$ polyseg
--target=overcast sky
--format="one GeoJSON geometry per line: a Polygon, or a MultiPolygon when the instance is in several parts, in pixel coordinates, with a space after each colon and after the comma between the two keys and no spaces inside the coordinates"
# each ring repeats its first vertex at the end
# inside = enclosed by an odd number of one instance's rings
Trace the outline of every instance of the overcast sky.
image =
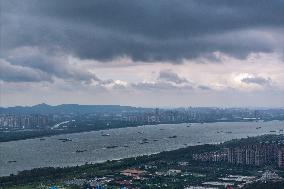
{"type": "Polygon", "coordinates": [[[266,107],[284,107],[284,0],[240,0],[236,1],[222,0],[88,0],[81,1],[74,0],[1,0],[0,19],[0,96],[0,106],[32,105],[44,102],[50,104],[76,103],[83,104],[115,104],[153,107],[160,106],[175,107],[179,106],[266,107]]]}

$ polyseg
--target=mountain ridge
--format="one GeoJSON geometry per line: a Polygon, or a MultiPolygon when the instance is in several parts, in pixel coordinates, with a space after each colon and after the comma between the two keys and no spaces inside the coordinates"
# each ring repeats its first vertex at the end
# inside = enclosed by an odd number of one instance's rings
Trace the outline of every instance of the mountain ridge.
{"type": "Polygon", "coordinates": [[[40,113],[46,114],[51,113],[118,113],[130,111],[141,111],[152,110],[152,108],[132,107],[132,106],[110,105],[91,105],[69,104],[64,104],[56,105],[54,106],[43,103],[32,106],[26,106],[4,107],[0,107],[0,113],[11,113],[18,114],[23,113],[27,114],[40,113]]]}

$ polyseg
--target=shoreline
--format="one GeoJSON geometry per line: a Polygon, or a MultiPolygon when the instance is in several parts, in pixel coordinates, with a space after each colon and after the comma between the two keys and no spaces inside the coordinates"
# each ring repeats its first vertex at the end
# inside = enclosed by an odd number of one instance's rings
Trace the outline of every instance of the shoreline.
{"type": "MultiPolygon", "coordinates": [[[[4,176],[0,176],[0,180],[1,178],[10,177],[11,175],[16,176],[17,176],[23,172],[30,172],[34,170],[47,169],[51,168],[52,169],[67,169],[85,166],[92,166],[106,164],[104,163],[110,162],[125,161],[129,159],[133,160],[134,159],[139,158],[143,158],[151,156],[159,155],[165,153],[174,153],[175,151],[184,150],[191,148],[197,147],[208,146],[216,146],[224,144],[227,142],[234,141],[232,140],[228,140],[230,141],[226,141],[219,143],[213,143],[199,144],[184,146],[179,148],[161,151],[148,154],[142,154],[130,157],[122,158],[117,158],[109,160],[106,160],[94,162],[87,162],[83,164],[79,164],[71,166],[64,166],[60,167],[60,166],[55,167],[49,166],[51,167],[41,167],[29,169],[27,170],[19,171],[15,174],[12,174],[4,176]]],[[[236,139],[238,140],[245,139],[247,138],[239,138],[241,139],[236,139]]],[[[262,135],[260,136],[255,136],[258,137],[264,136],[266,135],[262,135]]]]}
{"type": "MultiPolygon", "coordinates": [[[[230,130],[231,126],[226,123],[220,123],[220,129],[225,125],[224,132],[217,134],[219,125],[211,127],[210,123],[204,124],[204,126],[197,124],[192,124],[192,128],[186,128],[188,124],[183,124],[177,125],[173,124],[157,125],[152,126],[150,125],[146,125],[134,127],[127,127],[132,129],[128,131],[138,137],[131,145],[127,147],[127,152],[120,153],[119,151],[124,150],[124,146],[127,142],[127,140],[117,143],[108,143],[88,148],[81,145],[74,147],[73,143],[62,143],[60,137],[56,137],[52,139],[46,137],[46,141],[42,141],[31,139],[22,143],[17,141],[12,142],[6,145],[10,146],[6,151],[8,156],[3,156],[3,170],[1,176],[7,176],[12,173],[16,175],[18,171],[26,170],[30,170],[34,168],[53,167],[68,167],[72,166],[83,165],[87,162],[89,164],[94,164],[108,161],[109,160],[124,159],[124,158],[155,154],[167,151],[171,151],[192,146],[199,146],[205,144],[219,144],[234,139],[247,138],[247,136],[253,137],[268,134],[275,134],[273,133],[269,133],[270,127],[262,131],[260,130],[254,130],[258,126],[254,123],[251,123],[249,127],[247,123],[241,122],[241,128],[249,128],[251,135],[243,134],[245,135],[240,135],[232,130],[234,134],[226,134],[226,128],[230,130]],[[10,152],[16,154],[20,154],[10,149],[18,149],[19,144],[24,149],[32,144],[37,144],[35,149],[40,146],[39,150],[46,146],[50,146],[50,144],[57,144],[56,140],[59,140],[59,146],[66,146],[67,144],[68,149],[67,153],[71,155],[77,152],[75,150],[87,150],[86,154],[81,153],[77,153],[76,157],[77,161],[71,160],[64,160],[61,164],[60,161],[62,154],[58,156],[60,158],[49,158],[45,161],[38,161],[38,158],[35,159],[37,163],[32,163],[29,165],[27,160],[31,156],[28,154],[34,154],[33,150],[25,150],[22,152],[30,152],[21,159],[14,158],[15,156],[9,156],[10,152]],[[188,137],[194,134],[193,131],[208,130],[210,127],[217,137],[216,140],[204,140],[202,144],[199,138],[193,138],[188,137]],[[166,131],[162,131],[160,138],[155,135],[140,135],[140,131],[145,131],[149,129],[155,131],[160,132],[161,128],[166,128],[166,131]],[[143,138],[147,138],[151,141],[155,139],[159,140],[158,144],[151,143],[148,149],[148,144],[144,146],[140,144],[143,138]],[[159,148],[160,143],[165,142],[162,140],[169,141],[174,141],[168,143],[168,147],[164,148],[159,148]],[[118,145],[119,149],[103,149],[108,145],[118,145]],[[180,134],[176,133],[172,133],[171,129],[183,131],[180,134]],[[168,138],[176,135],[182,139],[170,139],[168,138]],[[11,163],[10,165],[6,162],[16,160],[15,164],[11,163]],[[100,157],[96,155],[102,152],[104,155],[100,157]],[[184,131],[189,132],[189,135],[183,135],[184,131]],[[134,150],[136,146],[141,150],[136,151],[134,150]],[[116,153],[118,151],[118,155],[111,155],[116,153]],[[46,163],[47,160],[53,163],[46,163]],[[259,131],[259,134],[254,132],[259,131]],[[235,136],[234,135],[239,135],[239,137],[235,136]]],[[[76,143],[76,142],[88,139],[88,143],[94,141],[92,136],[102,137],[96,140],[105,139],[107,142],[113,139],[108,137],[103,137],[100,131],[93,131],[89,132],[85,132],[85,135],[76,133],[68,134],[64,134],[63,138],[73,139],[76,145],[84,143],[76,143]]],[[[110,136],[117,132],[121,134],[114,136],[124,136],[127,128],[118,128],[114,129],[110,129],[110,136]]],[[[282,122],[277,121],[268,125],[275,125],[277,128],[282,127],[282,122]]],[[[4,153],[5,151],[5,143],[1,143],[4,153]]],[[[239,125],[237,122],[231,122],[232,124],[239,125]]],[[[47,151],[49,151],[51,147],[46,147],[47,151]]],[[[205,134],[199,132],[202,136],[205,134]]],[[[62,151],[56,151],[52,150],[59,153],[62,151]]],[[[46,154],[43,150],[42,154],[46,154]]],[[[57,150],[63,147],[59,147],[57,150]]]]}

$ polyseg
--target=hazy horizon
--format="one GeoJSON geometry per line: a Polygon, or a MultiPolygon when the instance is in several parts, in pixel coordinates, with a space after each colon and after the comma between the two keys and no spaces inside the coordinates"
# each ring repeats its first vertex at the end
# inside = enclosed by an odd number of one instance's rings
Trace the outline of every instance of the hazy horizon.
{"type": "Polygon", "coordinates": [[[274,106],[276,107],[271,106],[271,107],[252,106],[154,106],[156,105],[150,106],[137,105],[125,104],[80,104],[74,103],[54,104],[50,104],[43,102],[42,103],[36,104],[17,105],[11,106],[0,106],[0,108],[4,108],[23,107],[31,107],[39,105],[45,105],[52,106],[69,105],[78,105],[97,106],[128,106],[138,108],[154,108],[169,109],[188,108],[224,108],[224,109],[228,108],[232,108],[251,109],[284,109],[284,107],[279,106],[279,107],[274,106]]]}

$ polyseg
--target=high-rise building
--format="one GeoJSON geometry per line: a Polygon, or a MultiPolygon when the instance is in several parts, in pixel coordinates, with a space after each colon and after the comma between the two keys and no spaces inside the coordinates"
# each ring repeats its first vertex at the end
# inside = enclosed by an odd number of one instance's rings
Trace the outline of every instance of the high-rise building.
{"type": "Polygon", "coordinates": [[[278,165],[280,168],[284,168],[284,147],[280,147],[282,148],[279,148],[278,153],[278,165]]]}
{"type": "Polygon", "coordinates": [[[270,165],[275,164],[278,159],[278,163],[279,167],[284,167],[284,148],[283,146],[280,150],[279,148],[280,146],[276,144],[256,144],[252,145],[247,145],[235,147],[228,148],[227,151],[228,162],[230,163],[244,165],[256,165],[254,166],[270,165]]]}
{"type": "Polygon", "coordinates": [[[244,153],[246,153],[244,149],[240,148],[236,148],[235,150],[236,156],[236,164],[245,164],[246,158],[246,154],[244,153]]]}
{"type": "Polygon", "coordinates": [[[246,164],[249,165],[255,165],[255,150],[251,148],[247,148],[249,149],[246,149],[246,164]]]}
{"type": "Polygon", "coordinates": [[[229,148],[227,149],[228,153],[227,151],[228,155],[228,162],[231,163],[235,164],[236,163],[235,150],[234,148],[229,148]]]}

